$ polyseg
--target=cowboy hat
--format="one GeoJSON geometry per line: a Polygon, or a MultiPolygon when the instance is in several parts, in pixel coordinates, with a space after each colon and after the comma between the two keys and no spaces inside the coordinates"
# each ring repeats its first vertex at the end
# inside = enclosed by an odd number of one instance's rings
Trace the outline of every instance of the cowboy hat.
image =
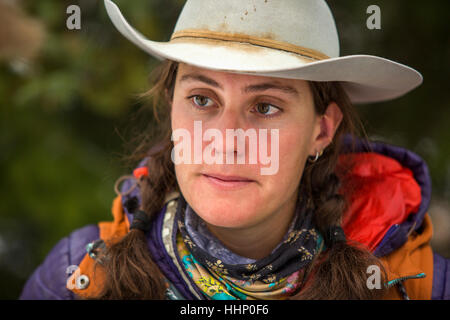
{"type": "Polygon", "coordinates": [[[352,102],[357,103],[379,102],[400,97],[420,85],[423,79],[420,73],[405,65],[380,57],[368,55],[356,55],[340,56],[338,34],[332,13],[325,0],[187,0],[178,19],[169,42],[158,42],[149,40],[133,28],[126,20],[116,4],[109,0],[104,0],[107,12],[114,25],[126,38],[145,51],[158,59],[167,59],[213,70],[274,77],[315,81],[340,81],[352,102]]]}

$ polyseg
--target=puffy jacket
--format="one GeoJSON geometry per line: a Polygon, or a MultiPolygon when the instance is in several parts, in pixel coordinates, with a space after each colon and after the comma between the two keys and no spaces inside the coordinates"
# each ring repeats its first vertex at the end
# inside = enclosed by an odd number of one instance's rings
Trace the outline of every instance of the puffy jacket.
{"type": "MultiPolygon", "coordinates": [[[[390,289],[385,299],[450,299],[450,261],[433,252],[429,244],[432,234],[431,221],[427,213],[431,195],[431,181],[426,164],[417,154],[402,148],[379,142],[371,142],[367,145],[357,140],[354,157],[356,164],[348,175],[342,192],[352,191],[350,205],[343,218],[343,228],[348,239],[362,243],[381,259],[387,270],[390,289]]],[[[98,239],[120,238],[127,233],[133,218],[124,204],[130,197],[139,196],[137,188],[128,195],[114,200],[112,209],[114,220],[110,222],[102,222],[97,225],[89,225],[74,231],[67,237],[60,240],[27,281],[20,296],[21,299],[74,299],[78,297],[88,297],[98,291],[103,280],[101,273],[93,274],[93,259],[86,253],[86,246],[98,239]],[[83,289],[71,286],[74,274],[69,278],[69,273],[73,272],[73,266],[79,266],[79,274],[88,275],[90,280],[83,289]]],[[[168,284],[167,299],[206,299],[184,271],[179,260],[168,252],[162,239],[164,214],[167,208],[167,201],[147,234],[147,241],[150,253],[164,275],[168,284]]],[[[349,154],[340,155],[338,167],[343,168],[349,154]]],[[[127,190],[130,186],[131,182],[126,180],[122,189],[127,190]]]]}

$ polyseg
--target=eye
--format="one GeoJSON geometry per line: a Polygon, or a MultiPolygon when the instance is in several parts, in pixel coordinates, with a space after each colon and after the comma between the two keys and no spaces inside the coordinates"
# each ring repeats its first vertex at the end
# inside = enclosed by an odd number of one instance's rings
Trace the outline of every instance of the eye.
{"type": "Polygon", "coordinates": [[[207,104],[209,100],[212,104],[212,100],[210,98],[203,96],[199,95],[196,95],[189,97],[197,107],[204,108],[212,106],[207,104]]]}
{"type": "Polygon", "coordinates": [[[273,116],[280,112],[281,110],[281,109],[271,104],[267,103],[258,103],[255,108],[257,112],[263,115],[268,117],[273,116]]]}

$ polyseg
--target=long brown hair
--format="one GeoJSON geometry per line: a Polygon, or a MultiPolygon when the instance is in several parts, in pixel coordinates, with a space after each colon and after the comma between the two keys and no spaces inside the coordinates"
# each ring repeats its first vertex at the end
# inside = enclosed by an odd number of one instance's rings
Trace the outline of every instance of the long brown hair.
{"type": "MultiPolygon", "coordinates": [[[[346,199],[339,192],[341,180],[345,178],[345,169],[339,174],[337,167],[338,158],[341,151],[341,140],[343,134],[357,135],[362,126],[350,101],[339,82],[309,82],[313,95],[316,112],[320,115],[324,113],[329,103],[333,101],[337,103],[343,114],[343,119],[336,133],[333,141],[326,149],[318,161],[306,165],[299,187],[299,194],[308,197],[310,206],[314,208],[316,225],[320,232],[325,234],[330,226],[340,226],[343,215],[347,207],[346,199]]],[[[146,133],[139,137],[142,142],[135,150],[132,159],[140,160],[148,156],[149,177],[140,181],[141,208],[153,219],[164,205],[165,194],[178,189],[173,164],[170,157],[172,147],[170,123],[170,104],[174,89],[178,63],[166,60],[152,74],[153,83],[151,89],[140,96],[142,98],[152,98],[154,113],[162,130],[157,138],[150,139],[146,133]]],[[[371,299],[383,297],[385,289],[367,289],[367,272],[368,265],[378,265],[383,269],[379,260],[359,244],[347,242],[335,243],[315,259],[306,270],[302,289],[290,299],[371,299]]],[[[106,278],[102,291],[95,299],[165,299],[165,287],[162,274],[150,255],[144,233],[139,230],[133,229],[118,242],[107,247],[105,254],[108,258],[101,267],[105,268],[106,278]]]]}

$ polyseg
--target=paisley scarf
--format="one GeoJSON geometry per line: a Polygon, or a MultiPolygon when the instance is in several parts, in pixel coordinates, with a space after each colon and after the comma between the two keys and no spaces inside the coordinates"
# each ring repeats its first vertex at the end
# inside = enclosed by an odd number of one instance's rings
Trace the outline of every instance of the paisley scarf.
{"type": "Polygon", "coordinates": [[[216,257],[196,243],[187,231],[185,222],[187,209],[192,210],[180,194],[175,218],[178,226],[176,238],[177,252],[188,275],[209,299],[225,300],[284,299],[298,292],[301,287],[304,276],[305,267],[324,249],[324,242],[322,237],[313,225],[313,213],[311,209],[306,209],[305,203],[299,199],[296,209],[297,218],[293,226],[278,247],[269,255],[252,263],[236,264],[225,263],[221,257],[216,257]]]}

